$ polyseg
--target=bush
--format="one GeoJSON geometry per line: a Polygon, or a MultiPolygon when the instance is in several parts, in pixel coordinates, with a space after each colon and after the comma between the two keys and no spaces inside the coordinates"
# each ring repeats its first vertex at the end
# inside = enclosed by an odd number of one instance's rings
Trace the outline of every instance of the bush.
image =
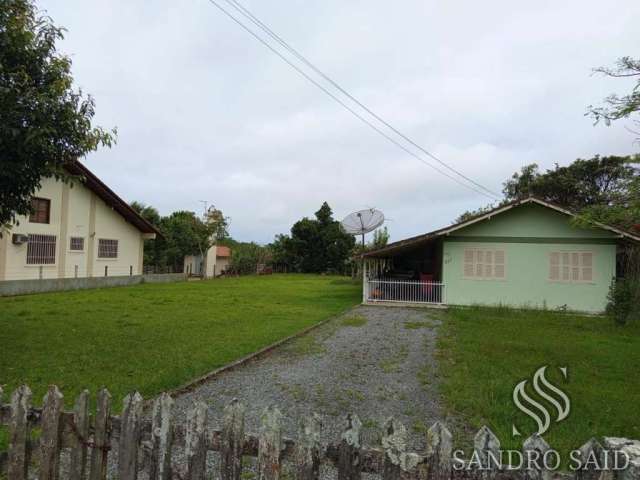
{"type": "Polygon", "coordinates": [[[608,302],[606,310],[607,315],[613,319],[618,325],[624,325],[630,321],[640,318],[640,280],[634,279],[614,279],[611,285],[608,297],[608,302]]]}

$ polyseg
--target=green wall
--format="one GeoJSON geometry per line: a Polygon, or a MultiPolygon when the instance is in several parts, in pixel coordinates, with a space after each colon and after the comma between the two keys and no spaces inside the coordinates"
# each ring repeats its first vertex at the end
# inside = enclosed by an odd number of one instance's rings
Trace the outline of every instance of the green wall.
{"type": "Polygon", "coordinates": [[[610,283],[615,274],[616,252],[616,236],[605,230],[572,228],[568,216],[537,205],[525,205],[453,233],[443,240],[443,281],[446,286],[446,303],[454,305],[470,305],[477,304],[556,308],[565,305],[572,310],[599,312],[604,310],[610,283]],[[572,251],[593,251],[594,279],[589,283],[573,283],[549,281],[549,254],[553,251],[572,251]],[[470,247],[504,249],[506,256],[506,278],[501,280],[464,279],[463,274],[464,249],[470,247]]]}

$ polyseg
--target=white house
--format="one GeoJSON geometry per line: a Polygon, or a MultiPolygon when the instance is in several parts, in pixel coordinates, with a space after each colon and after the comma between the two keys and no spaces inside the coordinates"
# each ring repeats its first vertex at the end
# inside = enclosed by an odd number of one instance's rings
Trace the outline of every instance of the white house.
{"type": "Polygon", "coordinates": [[[8,280],[48,278],[69,278],[135,275],[142,274],[144,240],[154,238],[160,234],[157,229],[142,217],[83,165],[79,162],[75,162],[64,168],[71,174],[80,179],[69,184],[50,178],[42,180],[42,186],[32,199],[34,211],[29,217],[20,217],[14,226],[0,238],[0,281],[8,280]]]}
{"type": "Polygon", "coordinates": [[[184,270],[185,274],[193,276],[202,276],[206,278],[213,278],[222,274],[228,269],[231,259],[231,252],[230,247],[213,245],[206,253],[204,257],[200,255],[191,255],[185,256],[184,263],[184,270]]]}

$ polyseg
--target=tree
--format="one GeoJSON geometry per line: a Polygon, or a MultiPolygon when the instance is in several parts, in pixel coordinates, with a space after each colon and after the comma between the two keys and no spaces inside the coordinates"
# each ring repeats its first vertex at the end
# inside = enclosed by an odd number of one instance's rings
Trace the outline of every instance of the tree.
{"type": "MultiPolygon", "coordinates": [[[[613,78],[632,78],[636,79],[636,84],[630,93],[622,96],[615,94],[609,95],[604,101],[604,105],[599,107],[589,106],[586,114],[590,116],[598,123],[602,120],[608,127],[614,121],[635,116],[640,110],[640,59],[635,59],[627,56],[619,59],[614,68],[599,67],[593,71],[600,73],[613,78]]],[[[640,132],[636,131],[632,133],[640,135],[640,132]]],[[[635,122],[640,125],[640,122],[635,122]]]]}
{"type": "MultiPolygon", "coordinates": [[[[564,168],[557,165],[543,173],[536,164],[527,165],[505,182],[503,191],[505,198],[500,204],[523,199],[533,195],[544,200],[558,204],[580,214],[576,222],[585,225],[592,225],[594,221],[611,225],[627,230],[633,230],[640,225],[640,171],[637,167],[640,163],[640,155],[623,157],[613,156],[604,157],[596,156],[590,159],[579,159],[564,168]]],[[[476,210],[463,213],[456,221],[463,221],[483,213],[491,209],[493,204],[476,210]]]]}
{"type": "Polygon", "coordinates": [[[589,159],[578,159],[569,165],[561,168],[557,163],[554,169],[549,169],[544,174],[540,172],[537,164],[526,165],[509,180],[504,183],[503,193],[507,202],[522,199],[532,195],[577,211],[581,210],[588,206],[610,204],[628,191],[630,183],[638,173],[636,166],[640,161],[640,157],[636,156],[621,157],[617,156],[596,157],[589,159]]]}
{"type": "Polygon", "coordinates": [[[294,271],[319,273],[330,272],[344,272],[355,241],[352,236],[344,232],[339,222],[335,221],[330,207],[325,201],[312,219],[305,217],[294,224],[291,229],[291,235],[278,235],[272,245],[273,256],[275,263],[286,263],[294,271]]]}
{"type": "MultiPolygon", "coordinates": [[[[146,266],[166,266],[162,260],[162,251],[158,248],[160,243],[160,242],[155,239],[148,239],[144,241],[144,260],[143,264],[146,266]]],[[[130,206],[139,214],[153,225],[159,228],[161,221],[161,217],[157,209],[151,206],[146,205],[141,202],[133,201],[130,206]]]]}
{"type": "Polygon", "coordinates": [[[73,88],[70,58],[56,51],[56,42],[63,38],[63,30],[52,23],[51,19],[38,11],[32,0],[3,0],[0,9],[0,149],[2,161],[0,176],[0,227],[15,222],[17,216],[30,214],[30,198],[41,186],[41,178],[52,177],[66,181],[70,179],[63,166],[97,149],[100,145],[111,146],[116,132],[107,132],[99,127],[91,126],[95,111],[93,98],[73,88]]]}

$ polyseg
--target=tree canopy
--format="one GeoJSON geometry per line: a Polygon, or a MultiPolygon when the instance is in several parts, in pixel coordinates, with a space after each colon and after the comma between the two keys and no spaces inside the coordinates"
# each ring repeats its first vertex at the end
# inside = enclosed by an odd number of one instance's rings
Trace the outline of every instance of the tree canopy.
{"type": "MultiPolygon", "coordinates": [[[[628,230],[640,232],[640,155],[622,157],[618,156],[596,157],[589,159],[579,159],[567,166],[557,166],[542,173],[537,164],[526,165],[505,182],[503,191],[504,199],[501,204],[534,196],[569,209],[580,214],[576,222],[586,226],[596,221],[628,230]]],[[[471,211],[465,212],[456,219],[457,223],[492,209],[494,204],[471,211]]]]}
{"type": "MultiPolygon", "coordinates": [[[[626,118],[636,117],[640,110],[640,60],[627,56],[619,59],[614,68],[600,67],[594,71],[613,78],[632,78],[637,81],[631,92],[625,95],[613,94],[605,98],[602,106],[595,107],[592,105],[588,107],[587,115],[590,115],[594,119],[596,123],[603,121],[606,125],[610,125],[614,121],[626,118]]],[[[631,130],[635,134],[640,135],[640,131],[635,131],[631,130]]],[[[640,125],[640,121],[635,120],[636,124],[640,125]]]]}
{"type": "Polygon", "coordinates": [[[63,38],[63,29],[55,26],[50,18],[41,14],[31,0],[4,0],[0,9],[0,152],[2,163],[0,174],[0,226],[14,222],[17,216],[31,213],[30,197],[40,188],[42,178],[52,177],[68,181],[68,176],[62,167],[67,163],[80,158],[102,145],[111,146],[116,132],[108,132],[91,124],[95,113],[93,98],[74,88],[71,72],[71,60],[57,51],[56,42],[63,38]]]}
{"type": "Polygon", "coordinates": [[[158,227],[164,237],[145,241],[145,254],[144,261],[145,265],[157,267],[169,267],[175,271],[182,271],[184,258],[188,255],[203,255],[216,241],[226,239],[228,235],[228,218],[223,215],[222,211],[213,207],[209,209],[203,220],[192,211],[177,211],[167,216],[161,216],[156,208],[135,201],[131,205],[138,213],[158,227]]]}
{"type": "Polygon", "coordinates": [[[315,219],[304,217],[293,225],[290,235],[278,235],[272,245],[273,259],[275,263],[286,263],[294,271],[313,273],[336,272],[344,272],[355,243],[354,237],[344,232],[339,222],[333,219],[333,213],[328,203],[324,202],[315,215],[315,219]]]}

